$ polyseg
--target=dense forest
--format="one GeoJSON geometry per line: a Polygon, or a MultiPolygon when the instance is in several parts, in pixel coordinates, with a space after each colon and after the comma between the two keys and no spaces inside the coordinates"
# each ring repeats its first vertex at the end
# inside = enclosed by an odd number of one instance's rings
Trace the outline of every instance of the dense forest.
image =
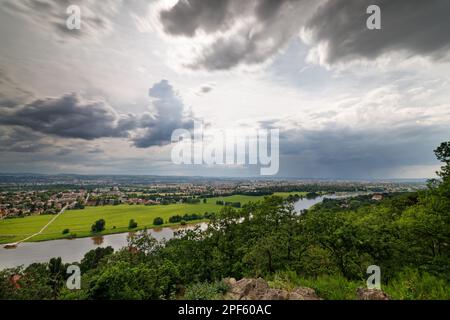
{"type": "Polygon", "coordinates": [[[79,264],[82,274],[81,290],[70,290],[65,287],[67,265],[56,257],[47,263],[33,264],[25,268],[6,269],[0,272],[0,299],[218,299],[227,289],[222,280],[226,278],[263,277],[274,287],[288,288],[299,285],[311,287],[324,299],[354,299],[356,288],[365,285],[367,266],[374,265],[381,267],[382,289],[395,299],[450,299],[450,142],[441,144],[434,152],[443,164],[438,179],[430,180],[428,190],[389,197],[376,204],[361,203],[343,207],[331,202],[325,202],[299,214],[295,212],[292,203],[275,196],[266,196],[264,201],[243,205],[240,209],[226,206],[212,218],[209,227],[203,231],[198,229],[180,231],[172,240],[158,242],[144,231],[129,239],[129,246],[117,252],[109,248],[101,248],[88,252],[79,264]]]}

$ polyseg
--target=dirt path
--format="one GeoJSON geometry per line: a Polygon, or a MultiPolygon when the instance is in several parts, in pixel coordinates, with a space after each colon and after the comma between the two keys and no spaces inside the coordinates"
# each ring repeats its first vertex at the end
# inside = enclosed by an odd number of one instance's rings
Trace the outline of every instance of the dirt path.
{"type": "MultiPolygon", "coordinates": [[[[8,248],[15,247],[21,243],[26,241],[40,234],[52,223],[71,205],[73,205],[77,202],[75,202],[71,204],[66,204],[55,217],[54,217],[44,226],[38,232],[31,235],[21,240],[14,243],[10,243],[3,246],[6,248],[8,248]]],[[[86,202],[89,198],[89,194],[88,193],[86,200],[85,200],[86,202]]]]}
{"type": "Polygon", "coordinates": [[[11,243],[4,245],[5,248],[10,247],[15,247],[21,243],[26,241],[40,234],[54,221],[69,207],[69,204],[68,204],[62,208],[60,212],[49,221],[46,225],[41,228],[41,230],[25,238],[14,243],[11,243]]]}

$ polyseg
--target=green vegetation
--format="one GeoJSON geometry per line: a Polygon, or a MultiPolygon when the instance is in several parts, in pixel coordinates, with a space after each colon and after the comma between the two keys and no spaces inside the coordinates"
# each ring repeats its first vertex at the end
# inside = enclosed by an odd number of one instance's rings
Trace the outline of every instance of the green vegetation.
{"type": "Polygon", "coordinates": [[[160,217],[156,217],[153,222],[153,225],[158,226],[162,225],[164,224],[164,220],[160,217]]]}
{"type": "MultiPolygon", "coordinates": [[[[211,213],[220,211],[221,207],[215,204],[217,200],[232,202],[239,202],[243,204],[262,200],[264,196],[254,196],[232,195],[234,196],[212,198],[208,199],[207,203],[158,205],[151,206],[137,205],[130,206],[126,205],[87,207],[82,210],[72,210],[66,211],[57,218],[43,233],[32,238],[28,241],[41,241],[65,238],[61,231],[67,228],[74,232],[79,237],[86,237],[92,235],[91,228],[93,221],[104,219],[106,223],[105,229],[100,234],[106,234],[128,232],[129,220],[133,219],[140,222],[136,230],[155,227],[153,222],[156,217],[160,217],[168,223],[159,226],[174,226],[182,223],[179,222],[170,223],[169,218],[176,215],[195,214],[199,215],[207,212],[211,213]]],[[[32,216],[21,218],[0,220],[0,243],[9,243],[21,240],[37,232],[54,217],[50,215],[43,215],[39,216],[32,216]]],[[[285,198],[291,194],[303,194],[294,192],[292,193],[274,193],[285,198]]],[[[207,217],[196,222],[206,221],[207,217]]]]}
{"type": "Polygon", "coordinates": [[[202,283],[196,283],[189,286],[186,290],[184,297],[184,299],[189,300],[220,300],[223,296],[228,290],[228,288],[224,282],[220,281],[215,282],[211,283],[206,282],[202,283]]]}
{"type": "Polygon", "coordinates": [[[270,287],[280,289],[291,290],[297,287],[301,286],[313,288],[320,297],[327,300],[352,300],[356,299],[356,290],[360,287],[365,287],[365,281],[350,280],[338,274],[325,274],[315,277],[299,276],[296,272],[290,271],[279,271],[269,277],[269,283],[270,287]]]}
{"type": "Polygon", "coordinates": [[[430,181],[428,189],[420,192],[396,195],[376,204],[367,204],[364,199],[348,208],[328,204],[318,205],[300,215],[295,212],[292,203],[279,196],[266,197],[263,201],[248,203],[239,209],[224,205],[220,212],[212,217],[208,228],[202,231],[199,227],[179,231],[174,238],[160,243],[146,231],[140,232],[129,238],[129,246],[115,253],[99,249],[88,252],[80,264],[83,271],[82,290],[68,292],[63,285],[65,267],[58,258],[43,264],[34,264],[26,268],[7,269],[0,272],[0,299],[174,299],[178,297],[193,299],[217,299],[226,289],[220,282],[225,278],[262,277],[269,280],[271,287],[292,288],[299,285],[313,287],[321,297],[327,299],[356,299],[356,288],[365,286],[367,266],[376,265],[381,268],[382,287],[393,299],[450,299],[450,144],[443,144],[435,153],[444,164],[439,174],[442,179],[430,181]],[[20,276],[16,284],[11,280],[13,276],[20,276]]]}
{"type": "MultiPolygon", "coordinates": [[[[6,243],[15,242],[20,240],[28,236],[37,232],[51,220],[54,217],[50,215],[41,215],[39,216],[35,216],[22,218],[10,219],[5,219],[0,221],[0,243],[6,243]]],[[[66,226],[58,226],[60,227],[53,231],[57,234],[57,237],[61,237],[61,232],[66,226]]]]}
{"type": "Polygon", "coordinates": [[[133,229],[137,228],[138,224],[134,219],[132,219],[129,221],[129,225],[128,227],[129,229],[133,229]]]}
{"type": "Polygon", "coordinates": [[[104,219],[98,219],[91,227],[91,231],[94,233],[98,233],[103,231],[104,229],[105,231],[105,224],[106,224],[104,219]]]}
{"type": "Polygon", "coordinates": [[[97,268],[101,260],[105,257],[112,254],[114,250],[110,247],[102,248],[103,247],[99,247],[94,250],[89,251],[84,257],[79,265],[82,273],[86,272],[89,270],[97,268]]]}
{"type": "Polygon", "coordinates": [[[173,216],[169,218],[169,223],[178,223],[182,221],[183,221],[183,217],[179,215],[175,215],[177,216],[173,216]]]}

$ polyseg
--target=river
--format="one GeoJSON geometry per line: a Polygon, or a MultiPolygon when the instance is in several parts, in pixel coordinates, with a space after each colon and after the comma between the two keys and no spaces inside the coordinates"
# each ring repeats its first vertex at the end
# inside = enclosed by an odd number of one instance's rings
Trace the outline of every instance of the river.
{"type": "MultiPolygon", "coordinates": [[[[116,234],[92,237],[72,239],[53,240],[41,242],[27,242],[19,244],[16,248],[7,249],[2,246],[0,248],[0,269],[10,268],[22,265],[27,266],[32,263],[39,262],[47,262],[53,257],[61,257],[64,262],[69,262],[80,261],[87,252],[98,247],[105,247],[110,246],[117,250],[126,246],[129,233],[116,234]]],[[[294,204],[295,210],[299,212],[312,206],[322,201],[325,197],[328,198],[345,197],[343,196],[328,195],[310,199],[301,199],[294,204]]],[[[158,240],[172,238],[176,229],[170,228],[149,229],[149,232],[158,240]]],[[[206,228],[206,223],[201,225],[206,228]]]]}

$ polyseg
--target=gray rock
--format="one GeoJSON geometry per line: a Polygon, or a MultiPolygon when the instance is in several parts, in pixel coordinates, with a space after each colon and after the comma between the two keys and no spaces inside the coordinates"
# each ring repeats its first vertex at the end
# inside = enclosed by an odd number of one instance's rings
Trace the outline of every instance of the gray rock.
{"type": "Polygon", "coordinates": [[[296,288],[291,292],[289,296],[289,300],[322,300],[317,295],[314,289],[306,287],[299,287],[297,288],[296,288]]]}
{"type": "Polygon", "coordinates": [[[265,280],[261,278],[256,279],[252,278],[244,278],[238,281],[232,278],[227,278],[223,280],[229,287],[229,290],[224,299],[235,300],[320,300],[313,289],[304,287],[295,288],[292,292],[280,289],[271,289],[265,280]]]}
{"type": "Polygon", "coordinates": [[[285,290],[277,289],[268,289],[265,294],[261,297],[261,300],[288,300],[289,298],[289,292],[285,290]]]}
{"type": "Polygon", "coordinates": [[[389,296],[381,290],[364,288],[358,288],[357,291],[357,296],[359,300],[390,300],[389,296]]]}

